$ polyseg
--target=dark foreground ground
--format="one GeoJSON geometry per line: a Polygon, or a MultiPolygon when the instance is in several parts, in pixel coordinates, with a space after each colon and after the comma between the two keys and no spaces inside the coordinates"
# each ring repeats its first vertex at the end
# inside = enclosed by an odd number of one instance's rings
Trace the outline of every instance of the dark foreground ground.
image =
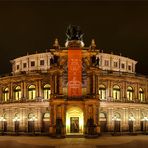
{"type": "Polygon", "coordinates": [[[47,137],[35,137],[17,136],[0,136],[0,148],[148,148],[148,135],[141,135],[139,136],[103,136],[96,139],[75,138],[56,139],[54,139],[47,137]]]}

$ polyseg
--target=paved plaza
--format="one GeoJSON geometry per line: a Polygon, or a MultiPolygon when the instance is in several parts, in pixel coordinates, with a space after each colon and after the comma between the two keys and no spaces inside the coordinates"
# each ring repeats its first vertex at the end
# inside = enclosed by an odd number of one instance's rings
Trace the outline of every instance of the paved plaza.
{"type": "Polygon", "coordinates": [[[55,139],[47,137],[43,137],[21,136],[0,136],[0,148],[42,148],[119,148],[117,147],[124,148],[129,148],[127,147],[133,148],[131,147],[138,148],[147,148],[148,146],[148,136],[146,135],[140,135],[136,136],[103,136],[96,139],[77,138],[73,138],[55,139]]]}

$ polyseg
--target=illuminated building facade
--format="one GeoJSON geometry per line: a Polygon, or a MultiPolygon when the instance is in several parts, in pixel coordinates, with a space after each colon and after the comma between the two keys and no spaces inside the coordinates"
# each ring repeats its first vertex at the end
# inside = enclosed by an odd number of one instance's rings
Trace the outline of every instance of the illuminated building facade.
{"type": "Polygon", "coordinates": [[[4,133],[21,133],[19,134],[30,133],[38,134],[63,135],[61,136],[78,134],[83,135],[97,135],[106,132],[143,132],[147,130],[148,110],[148,80],[145,76],[137,75],[135,71],[136,61],[129,58],[117,55],[104,53],[100,50],[96,48],[95,40],[92,40],[90,47],[85,47],[83,41],[77,37],[73,39],[69,38],[66,42],[65,47],[61,47],[57,39],[55,41],[53,48],[44,53],[38,53],[17,58],[11,61],[12,65],[12,75],[3,77],[0,78],[0,112],[1,132],[4,133]]]}

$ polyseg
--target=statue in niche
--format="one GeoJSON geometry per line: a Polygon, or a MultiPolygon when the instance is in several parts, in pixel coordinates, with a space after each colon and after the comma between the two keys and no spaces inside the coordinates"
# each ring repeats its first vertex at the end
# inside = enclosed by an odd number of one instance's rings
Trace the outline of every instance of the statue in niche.
{"type": "Polygon", "coordinates": [[[67,40],[69,41],[72,40],[81,40],[82,42],[83,38],[83,34],[84,35],[80,29],[80,27],[75,25],[69,25],[66,31],[67,40]]]}

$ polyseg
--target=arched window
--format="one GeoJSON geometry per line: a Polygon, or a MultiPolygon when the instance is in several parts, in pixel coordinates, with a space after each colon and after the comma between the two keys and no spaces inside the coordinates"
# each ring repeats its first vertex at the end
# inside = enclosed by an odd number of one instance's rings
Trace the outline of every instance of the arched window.
{"type": "Polygon", "coordinates": [[[51,92],[51,88],[49,84],[45,84],[47,85],[44,85],[43,89],[43,93],[44,97],[45,100],[50,99],[51,92]]]}
{"type": "Polygon", "coordinates": [[[30,85],[28,89],[28,99],[30,100],[34,100],[36,96],[36,94],[35,85],[30,85]]]}
{"type": "Polygon", "coordinates": [[[114,112],[114,115],[112,119],[113,120],[121,121],[121,117],[120,113],[116,112],[115,114],[114,112]]]}
{"type": "Polygon", "coordinates": [[[129,86],[127,89],[127,99],[129,100],[133,100],[133,88],[129,86]]]}
{"type": "Polygon", "coordinates": [[[16,88],[15,86],[14,92],[14,96],[15,100],[20,100],[21,98],[21,88],[22,87],[18,86],[16,88]]]}
{"type": "Polygon", "coordinates": [[[43,117],[44,122],[45,121],[49,121],[50,119],[50,113],[45,113],[43,117]]]}
{"type": "Polygon", "coordinates": [[[101,100],[105,100],[106,98],[106,87],[103,85],[99,85],[99,96],[101,100]]]}
{"type": "Polygon", "coordinates": [[[142,88],[139,88],[139,99],[141,102],[144,101],[144,92],[142,88]]]}
{"type": "Polygon", "coordinates": [[[120,87],[117,85],[116,84],[113,88],[113,99],[115,100],[119,100],[120,98],[120,87]]]}
{"type": "Polygon", "coordinates": [[[3,91],[3,101],[5,101],[5,102],[9,100],[9,88],[7,86],[3,91]]]}

